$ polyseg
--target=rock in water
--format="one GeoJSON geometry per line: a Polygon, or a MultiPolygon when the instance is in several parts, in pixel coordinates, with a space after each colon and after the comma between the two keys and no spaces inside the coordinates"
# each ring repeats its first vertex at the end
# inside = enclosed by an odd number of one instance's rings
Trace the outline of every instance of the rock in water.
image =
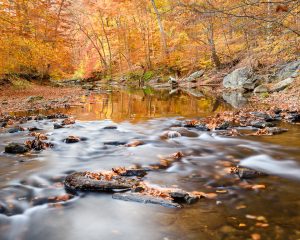
{"type": "Polygon", "coordinates": [[[232,168],[231,169],[231,174],[236,174],[239,178],[244,179],[249,179],[258,177],[262,176],[266,176],[266,174],[252,169],[241,167],[234,167],[232,168]]]}
{"type": "Polygon", "coordinates": [[[24,144],[15,143],[11,143],[5,147],[5,151],[6,153],[15,154],[20,154],[28,152],[30,149],[24,144]]]}
{"type": "Polygon", "coordinates": [[[157,204],[165,207],[172,208],[180,208],[182,207],[180,204],[176,203],[171,200],[167,198],[156,197],[148,195],[146,195],[138,193],[116,193],[114,194],[113,194],[112,198],[115,199],[126,201],[141,202],[139,203],[150,204],[157,204]]]}
{"type": "Polygon", "coordinates": [[[275,127],[275,124],[272,122],[261,121],[257,120],[259,121],[252,121],[250,122],[250,126],[257,128],[273,127],[275,127]]]}
{"type": "Polygon", "coordinates": [[[64,184],[67,190],[74,191],[80,191],[103,192],[109,192],[115,190],[129,189],[137,185],[139,182],[138,180],[131,178],[119,176],[111,176],[107,177],[103,176],[99,173],[96,178],[91,177],[89,173],[87,172],[77,172],[71,174],[67,176],[64,182],[64,184]]]}
{"type": "Polygon", "coordinates": [[[73,136],[69,136],[69,137],[65,139],[65,142],[69,144],[72,143],[76,143],[80,141],[81,139],[79,137],[73,136]]]}
{"type": "Polygon", "coordinates": [[[64,127],[60,124],[56,123],[54,123],[53,127],[54,125],[54,129],[59,129],[64,127]]]}
{"type": "Polygon", "coordinates": [[[223,80],[223,85],[225,88],[238,89],[253,90],[257,85],[257,80],[258,80],[254,73],[252,69],[247,67],[243,67],[245,68],[240,68],[227,75],[223,80]]]}

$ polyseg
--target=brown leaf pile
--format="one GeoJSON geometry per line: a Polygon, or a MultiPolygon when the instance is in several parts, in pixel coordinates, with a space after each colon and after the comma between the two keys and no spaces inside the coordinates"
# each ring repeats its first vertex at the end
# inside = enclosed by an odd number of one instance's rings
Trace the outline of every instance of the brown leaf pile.
{"type": "Polygon", "coordinates": [[[75,119],[73,118],[67,118],[62,121],[62,125],[70,125],[75,124],[75,119]]]}
{"type": "Polygon", "coordinates": [[[36,150],[37,151],[44,150],[48,148],[53,147],[53,144],[49,142],[45,142],[43,141],[49,139],[43,134],[34,132],[29,135],[36,137],[35,138],[34,140],[26,140],[24,144],[30,149],[36,150]]]}

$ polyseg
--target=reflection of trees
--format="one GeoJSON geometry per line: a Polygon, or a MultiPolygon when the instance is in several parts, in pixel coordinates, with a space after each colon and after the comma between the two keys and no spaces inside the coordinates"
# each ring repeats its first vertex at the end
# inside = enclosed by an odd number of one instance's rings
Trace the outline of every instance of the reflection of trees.
{"type": "Polygon", "coordinates": [[[176,95],[169,96],[168,91],[151,92],[150,94],[142,90],[137,91],[131,91],[130,93],[123,91],[117,91],[110,94],[102,94],[94,96],[93,100],[93,104],[87,105],[90,106],[86,109],[90,115],[91,118],[104,119],[111,119],[117,122],[126,120],[137,121],[144,118],[162,117],[171,116],[184,116],[189,117],[206,115],[214,111],[221,111],[226,109],[225,105],[215,97],[201,97],[199,98],[191,96],[187,93],[181,92],[176,95]]]}

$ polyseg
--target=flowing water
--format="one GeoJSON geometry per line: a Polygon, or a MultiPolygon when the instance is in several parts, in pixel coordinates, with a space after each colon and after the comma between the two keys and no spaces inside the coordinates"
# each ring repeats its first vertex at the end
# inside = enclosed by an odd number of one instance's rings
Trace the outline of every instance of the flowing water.
{"type": "MultiPolygon", "coordinates": [[[[171,96],[166,92],[154,92],[147,90],[138,91],[116,91],[83,97],[84,106],[79,106],[63,111],[76,117],[76,124],[66,128],[54,130],[52,120],[30,121],[22,125],[40,127],[56,147],[38,153],[14,156],[2,153],[7,142],[24,142],[28,137],[28,132],[10,134],[3,130],[0,134],[0,214],[0,239],[42,240],[117,239],[262,239],[300,239],[300,125],[283,124],[290,131],[279,136],[233,137],[221,137],[214,133],[198,131],[190,128],[191,137],[181,137],[167,140],[160,137],[163,132],[178,124],[183,119],[201,118],[232,108],[217,97],[203,96],[196,97],[186,93],[179,93],[171,96]],[[166,156],[182,150],[184,157],[165,170],[149,172],[145,179],[149,183],[161,186],[178,187],[188,191],[200,191],[208,193],[217,193],[217,199],[200,199],[195,205],[186,205],[181,209],[169,209],[160,206],[114,200],[110,194],[83,194],[61,204],[50,204],[42,200],[65,194],[62,182],[67,173],[74,171],[87,171],[108,170],[113,167],[137,165],[148,166],[159,162],[160,156],[166,156]],[[227,169],[238,164],[269,173],[269,176],[243,181],[229,174],[227,169]],[[75,144],[66,144],[62,140],[71,134],[88,139],[75,144]],[[147,144],[133,148],[127,148],[122,145],[135,139],[142,140],[147,144]],[[265,189],[247,189],[248,185],[265,185],[265,189]],[[107,126],[116,126],[118,129],[103,129],[107,126]]],[[[22,115],[30,113],[17,113],[22,115]]]]}

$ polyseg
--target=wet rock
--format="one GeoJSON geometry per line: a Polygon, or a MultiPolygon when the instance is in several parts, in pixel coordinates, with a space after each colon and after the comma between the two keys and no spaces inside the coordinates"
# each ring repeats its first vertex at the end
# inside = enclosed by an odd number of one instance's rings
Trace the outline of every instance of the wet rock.
{"type": "Polygon", "coordinates": [[[134,176],[139,177],[144,177],[147,173],[147,171],[143,169],[133,169],[117,168],[113,168],[112,171],[121,176],[125,176],[130,177],[134,176]]]}
{"type": "Polygon", "coordinates": [[[2,127],[2,128],[7,126],[7,122],[5,120],[4,122],[0,122],[0,127],[2,127]]]}
{"type": "Polygon", "coordinates": [[[24,144],[15,143],[11,143],[6,146],[5,147],[5,151],[6,153],[15,154],[20,154],[28,152],[30,149],[24,144]]]}
{"type": "Polygon", "coordinates": [[[62,121],[62,125],[70,125],[75,124],[75,119],[71,118],[67,118],[62,121]]]}
{"type": "Polygon", "coordinates": [[[247,168],[241,167],[235,167],[231,168],[231,174],[235,174],[236,175],[240,178],[243,179],[249,179],[264,176],[266,176],[266,174],[258,171],[247,168]]]}
{"type": "Polygon", "coordinates": [[[69,117],[67,115],[58,113],[59,114],[55,114],[49,115],[48,114],[47,119],[65,119],[69,117]]]}
{"type": "Polygon", "coordinates": [[[125,201],[140,202],[138,203],[151,204],[155,204],[170,208],[180,208],[182,207],[180,204],[176,203],[169,199],[159,197],[149,196],[151,195],[146,195],[139,193],[116,193],[111,196],[113,197],[111,198],[125,201]]]}
{"type": "Polygon", "coordinates": [[[42,129],[35,127],[29,127],[28,130],[29,131],[31,132],[36,131],[42,130],[42,129]]]}
{"type": "Polygon", "coordinates": [[[38,121],[40,121],[46,119],[47,117],[43,115],[38,115],[37,117],[36,115],[34,119],[38,121]]]}
{"type": "Polygon", "coordinates": [[[173,127],[169,130],[171,130],[171,132],[176,132],[180,134],[181,136],[190,137],[197,137],[199,136],[198,133],[191,131],[190,131],[187,129],[183,127],[173,127]]]}
{"type": "Polygon", "coordinates": [[[210,131],[210,129],[205,125],[207,124],[198,124],[198,126],[197,124],[195,128],[200,131],[210,131]]]}
{"type": "Polygon", "coordinates": [[[181,134],[179,132],[175,131],[165,131],[162,135],[161,137],[164,139],[171,138],[176,138],[181,137],[181,134]]]}
{"type": "Polygon", "coordinates": [[[107,126],[102,129],[110,130],[114,130],[117,129],[117,126],[107,126]]]}
{"type": "Polygon", "coordinates": [[[251,121],[250,124],[250,126],[257,128],[273,127],[275,127],[275,124],[271,122],[261,121],[251,121]]]}
{"type": "Polygon", "coordinates": [[[53,126],[55,130],[56,129],[60,129],[63,128],[63,125],[56,123],[55,122],[53,126]]]}
{"type": "Polygon", "coordinates": [[[227,121],[224,122],[218,125],[215,129],[216,130],[226,130],[231,127],[231,124],[227,121]]]}
{"type": "Polygon", "coordinates": [[[80,141],[81,139],[78,137],[74,136],[70,136],[65,139],[65,143],[69,144],[74,143],[76,143],[80,141]]]}
{"type": "Polygon", "coordinates": [[[127,142],[115,141],[107,141],[109,142],[104,142],[104,145],[119,146],[127,144],[125,143],[127,142]]]}
{"type": "Polygon", "coordinates": [[[125,145],[127,147],[135,147],[140,146],[146,144],[142,141],[138,140],[135,140],[125,145]]]}
{"type": "Polygon", "coordinates": [[[285,129],[277,127],[269,127],[271,128],[266,128],[266,131],[271,135],[275,135],[283,133],[288,131],[288,129],[285,129]]]}
{"type": "Polygon", "coordinates": [[[49,186],[49,181],[48,181],[45,179],[39,176],[34,176],[36,175],[32,176],[31,176],[25,179],[21,180],[21,184],[26,185],[32,186],[38,188],[44,188],[49,186]]]}
{"type": "Polygon", "coordinates": [[[237,69],[231,73],[226,76],[223,81],[223,85],[225,88],[238,89],[252,90],[256,87],[258,78],[254,75],[253,69],[246,67],[243,68],[241,68],[237,69]]]}
{"type": "Polygon", "coordinates": [[[23,131],[23,129],[19,127],[14,127],[16,128],[12,128],[8,130],[8,133],[16,133],[22,131],[23,131]]]}
{"type": "Polygon", "coordinates": [[[90,174],[86,172],[77,172],[71,174],[67,176],[64,182],[65,188],[70,191],[83,191],[100,192],[102,191],[107,192],[115,190],[121,190],[133,188],[134,186],[138,185],[139,181],[138,180],[121,176],[115,175],[107,177],[104,175],[98,174],[97,173],[96,178],[90,176],[90,174]]]}
{"type": "Polygon", "coordinates": [[[273,117],[266,113],[262,112],[250,112],[250,114],[258,118],[262,119],[267,122],[270,122],[275,120],[273,117]]]}
{"type": "Polygon", "coordinates": [[[288,122],[295,123],[296,123],[300,122],[300,114],[297,112],[292,112],[294,113],[289,113],[285,118],[288,122]]]}
{"type": "Polygon", "coordinates": [[[37,206],[45,204],[58,203],[66,202],[74,198],[74,195],[69,194],[66,194],[62,195],[47,197],[36,197],[32,200],[32,204],[33,206],[37,206]]]}

